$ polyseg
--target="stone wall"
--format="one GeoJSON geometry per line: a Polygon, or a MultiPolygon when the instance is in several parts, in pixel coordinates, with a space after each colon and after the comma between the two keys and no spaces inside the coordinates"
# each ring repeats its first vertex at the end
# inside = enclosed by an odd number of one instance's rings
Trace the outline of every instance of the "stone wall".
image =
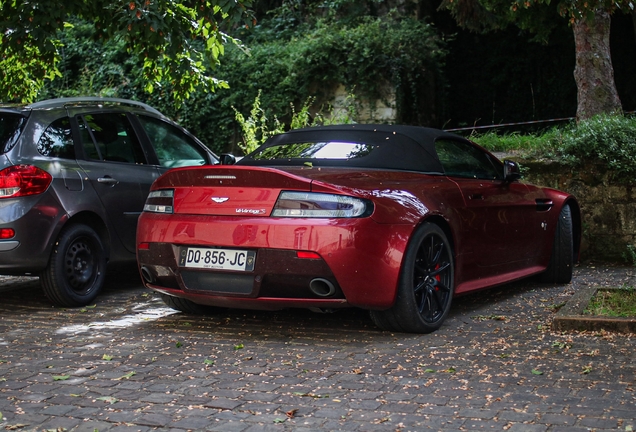
{"type": "Polygon", "coordinates": [[[635,191],[633,187],[618,184],[603,167],[591,164],[580,168],[574,168],[555,162],[518,160],[524,174],[523,181],[538,185],[551,187],[569,192],[577,198],[581,207],[583,233],[581,255],[581,261],[627,262],[633,265],[627,246],[636,244],[636,202],[634,198],[635,191]]]}

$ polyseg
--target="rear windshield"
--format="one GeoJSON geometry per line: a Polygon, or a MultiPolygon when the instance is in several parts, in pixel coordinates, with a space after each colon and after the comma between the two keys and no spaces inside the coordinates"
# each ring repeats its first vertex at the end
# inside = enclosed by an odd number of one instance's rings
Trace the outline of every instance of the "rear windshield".
{"type": "Polygon", "coordinates": [[[6,153],[14,147],[22,131],[23,127],[26,122],[26,117],[18,114],[8,113],[0,113],[0,154],[6,153]]]}
{"type": "Polygon", "coordinates": [[[296,159],[336,159],[345,160],[359,158],[369,155],[373,150],[375,146],[361,143],[335,142],[314,142],[312,143],[295,143],[291,144],[275,145],[256,152],[251,155],[254,160],[270,160],[285,159],[289,160],[296,159]]]}
{"type": "MultiPolygon", "coordinates": [[[[436,158],[432,156],[420,145],[407,137],[390,134],[372,134],[359,134],[368,140],[327,139],[290,141],[295,135],[279,135],[271,139],[260,147],[237,162],[238,165],[268,166],[276,166],[349,167],[396,170],[404,170],[431,173],[441,173],[441,166],[436,158]]],[[[336,131],[335,135],[353,135],[336,131]]]]}

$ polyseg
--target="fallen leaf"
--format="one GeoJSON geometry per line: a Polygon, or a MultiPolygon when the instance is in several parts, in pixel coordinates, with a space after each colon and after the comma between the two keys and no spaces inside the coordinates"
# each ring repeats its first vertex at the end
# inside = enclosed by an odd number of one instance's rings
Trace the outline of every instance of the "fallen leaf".
{"type": "Polygon", "coordinates": [[[390,421],[390,417],[384,417],[380,419],[376,419],[378,420],[374,421],[374,424],[380,424],[384,423],[388,421],[390,421]]]}
{"type": "Polygon", "coordinates": [[[67,380],[71,377],[68,375],[60,375],[56,376],[54,375],[53,377],[54,381],[62,381],[67,380]]]}
{"type": "Polygon", "coordinates": [[[234,346],[234,350],[239,350],[244,348],[244,346],[241,342],[241,344],[238,344],[234,346]]]}
{"type": "Polygon", "coordinates": [[[543,375],[543,372],[539,370],[533,369],[532,369],[531,373],[534,375],[543,375]]]}
{"type": "Polygon", "coordinates": [[[298,410],[299,409],[293,409],[291,410],[286,412],[286,416],[291,419],[292,418],[294,418],[295,414],[298,410]]]}
{"type": "Polygon", "coordinates": [[[214,365],[214,360],[209,359],[205,359],[204,362],[204,364],[210,366],[210,365],[214,365]]]}
{"type": "Polygon", "coordinates": [[[137,374],[135,373],[137,372],[132,371],[118,378],[113,379],[115,380],[119,380],[128,379],[137,374]]]}
{"type": "Polygon", "coordinates": [[[104,397],[99,397],[95,400],[98,400],[106,402],[110,404],[113,404],[119,401],[117,398],[110,396],[102,396],[104,397]]]}
{"type": "Polygon", "coordinates": [[[28,424],[16,424],[14,425],[9,425],[5,426],[5,429],[8,430],[14,430],[21,429],[28,426],[28,424]]]}
{"type": "Polygon", "coordinates": [[[102,360],[109,361],[111,361],[113,358],[113,356],[106,354],[105,354],[102,356],[102,360]]]}

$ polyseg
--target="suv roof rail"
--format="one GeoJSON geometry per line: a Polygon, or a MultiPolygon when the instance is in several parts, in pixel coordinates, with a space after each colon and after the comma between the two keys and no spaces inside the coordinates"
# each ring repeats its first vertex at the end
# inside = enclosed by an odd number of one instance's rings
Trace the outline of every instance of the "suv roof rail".
{"type": "Polygon", "coordinates": [[[85,105],[126,105],[140,108],[161,116],[165,116],[161,112],[147,104],[137,101],[119,98],[97,97],[69,97],[67,98],[59,98],[46,100],[30,104],[28,107],[34,109],[42,109],[59,107],[63,107],[67,108],[72,106],[85,105]]]}

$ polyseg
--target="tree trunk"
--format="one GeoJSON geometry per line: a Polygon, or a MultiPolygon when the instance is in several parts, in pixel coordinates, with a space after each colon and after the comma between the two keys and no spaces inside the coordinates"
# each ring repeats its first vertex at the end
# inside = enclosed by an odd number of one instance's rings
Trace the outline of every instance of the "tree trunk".
{"type": "Polygon", "coordinates": [[[578,92],[577,121],[587,119],[595,115],[603,113],[620,112],[622,108],[614,80],[614,74],[610,52],[610,14],[603,10],[596,10],[591,20],[585,16],[574,22],[573,27],[576,52],[575,56],[576,62],[574,74],[578,92]]]}
{"type": "Polygon", "coordinates": [[[635,38],[636,36],[636,10],[632,12],[632,20],[634,32],[635,38]]]}

